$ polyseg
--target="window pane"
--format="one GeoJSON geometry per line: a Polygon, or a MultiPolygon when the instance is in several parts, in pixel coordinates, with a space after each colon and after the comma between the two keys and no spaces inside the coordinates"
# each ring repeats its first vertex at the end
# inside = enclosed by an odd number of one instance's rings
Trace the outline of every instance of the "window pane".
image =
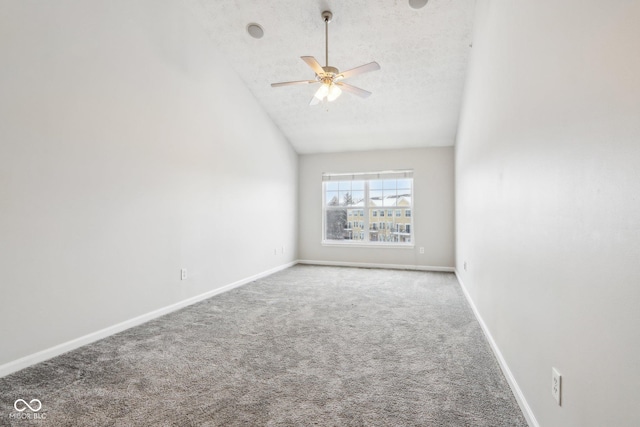
{"type": "Polygon", "coordinates": [[[396,191],[394,190],[386,190],[383,192],[384,204],[385,207],[390,206],[396,206],[396,191]]]}
{"type": "Polygon", "coordinates": [[[395,180],[384,180],[383,183],[383,189],[388,190],[388,189],[392,189],[395,190],[396,188],[396,182],[397,180],[393,179],[395,180]]]}
{"type": "Polygon", "coordinates": [[[399,195],[397,199],[397,205],[399,206],[403,206],[410,207],[412,202],[410,195],[399,195]]]}
{"type": "Polygon", "coordinates": [[[347,217],[347,209],[331,209],[326,211],[325,236],[325,240],[344,240],[349,236],[346,229],[348,224],[347,217]]]}
{"type": "Polygon", "coordinates": [[[382,191],[380,190],[370,190],[369,193],[369,200],[371,205],[374,206],[382,206],[382,191]]]}
{"type": "Polygon", "coordinates": [[[411,223],[410,218],[399,218],[396,223],[394,227],[394,241],[401,243],[411,243],[411,223]]]}
{"type": "Polygon", "coordinates": [[[352,189],[354,192],[357,191],[364,191],[364,181],[352,181],[351,186],[352,184],[352,189]]]}
{"type": "Polygon", "coordinates": [[[351,189],[351,181],[342,181],[338,182],[339,186],[339,190],[344,191],[350,191],[351,189]]]}
{"type": "Polygon", "coordinates": [[[352,196],[354,205],[356,205],[363,206],[364,198],[364,191],[353,191],[352,196]]]}
{"type": "Polygon", "coordinates": [[[409,179],[398,179],[397,182],[397,188],[400,189],[406,190],[407,189],[411,189],[411,180],[409,179]]]}
{"type": "Polygon", "coordinates": [[[339,204],[339,193],[336,191],[327,191],[326,194],[326,202],[327,206],[338,206],[339,204]]]}
{"type": "Polygon", "coordinates": [[[349,206],[353,204],[352,196],[351,195],[349,191],[340,191],[340,205],[343,206],[349,206]]]}
{"type": "Polygon", "coordinates": [[[329,191],[338,191],[339,188],[338,183],[339,182],[332,181],[328,181],[330,182],[326,182],[326,190],[329,191]]]}
{"type": "Polygon", "coordinates": [[[382,188],[382,180],[371,180],[369,184],[370,190],[381,190],[382,188]]]}

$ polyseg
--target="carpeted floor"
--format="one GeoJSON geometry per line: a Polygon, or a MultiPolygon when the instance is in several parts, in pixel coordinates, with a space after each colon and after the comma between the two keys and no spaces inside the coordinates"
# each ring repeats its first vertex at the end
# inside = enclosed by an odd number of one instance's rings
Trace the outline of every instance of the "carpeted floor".
{"type": "Polygon", "coordinates": [[[0,425],[95,426],[470,426],[523,426],[527,425],[478,324],[464,299],[454,274],[299,265],[0,379],[0,425]],[[15,419],[14,401],[19,398],[41,400],[43,420],[15,419]]]}

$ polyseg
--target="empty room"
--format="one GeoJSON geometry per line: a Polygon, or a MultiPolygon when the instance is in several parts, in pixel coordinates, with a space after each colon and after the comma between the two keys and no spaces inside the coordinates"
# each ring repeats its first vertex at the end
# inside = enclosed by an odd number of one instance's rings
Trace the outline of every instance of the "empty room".
{"type": "Polygon", "coordinates": [[[244,0],[0,0],[0,426],[429,426],[629,427],[640,425],[640,148],[640,6],[638,0],[536,2],[529,0],[260,1],[244,0]]]}

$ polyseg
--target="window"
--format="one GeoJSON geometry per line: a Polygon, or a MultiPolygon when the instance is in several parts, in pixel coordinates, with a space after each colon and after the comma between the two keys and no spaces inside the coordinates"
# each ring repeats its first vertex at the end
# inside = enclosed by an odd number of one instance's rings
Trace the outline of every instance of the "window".
{"type": "Polygon", "coordinates": [[[344,174],[323,174],[323,243],[340,244],[358,243],[379,246],[387,244],[396,245],[413,245],[413,232],[411,212],[413,200],[413,184],[412,171],[390,171],[386,172],[344,174]],[[357,217],[364,221],[353,221],[357,217]]]}

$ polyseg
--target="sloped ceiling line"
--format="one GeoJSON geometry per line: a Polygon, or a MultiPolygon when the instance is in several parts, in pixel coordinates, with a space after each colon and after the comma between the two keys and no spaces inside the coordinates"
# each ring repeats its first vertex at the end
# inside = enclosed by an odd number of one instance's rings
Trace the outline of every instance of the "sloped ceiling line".
{"type": "Polygon", "coordinates": [[[454,144],[469,52],[474,5],[474,1],[431,0],[421,9],[412,9],[407,0],[376,0],[365,2],[302,2],[298,0],[249,1],[243,0],[218,1],[204,0],[186,0],[201,18],[212,41],[290,142],[299,154],[312,153],[437,146],[450,146],[454,144]],[[325,9],[332,10],[333,16],[329,31],[329,57],[331,65],[343,71],[373,61],[378,61],[382,70],[353,77],[348,82],[374,93],[365,100],[346,93],[333,102],[311,108],[308,104],[314,92],[314,85],[271,88],[270,83],[283,81],[313,79],[315,75],[299,57],[314,56],[324,65],[324,24],[320,13],[325,9]],[[246,31],[248,24],[256,22],[264,29],[264,37],[253,39],[246,31]]]}

